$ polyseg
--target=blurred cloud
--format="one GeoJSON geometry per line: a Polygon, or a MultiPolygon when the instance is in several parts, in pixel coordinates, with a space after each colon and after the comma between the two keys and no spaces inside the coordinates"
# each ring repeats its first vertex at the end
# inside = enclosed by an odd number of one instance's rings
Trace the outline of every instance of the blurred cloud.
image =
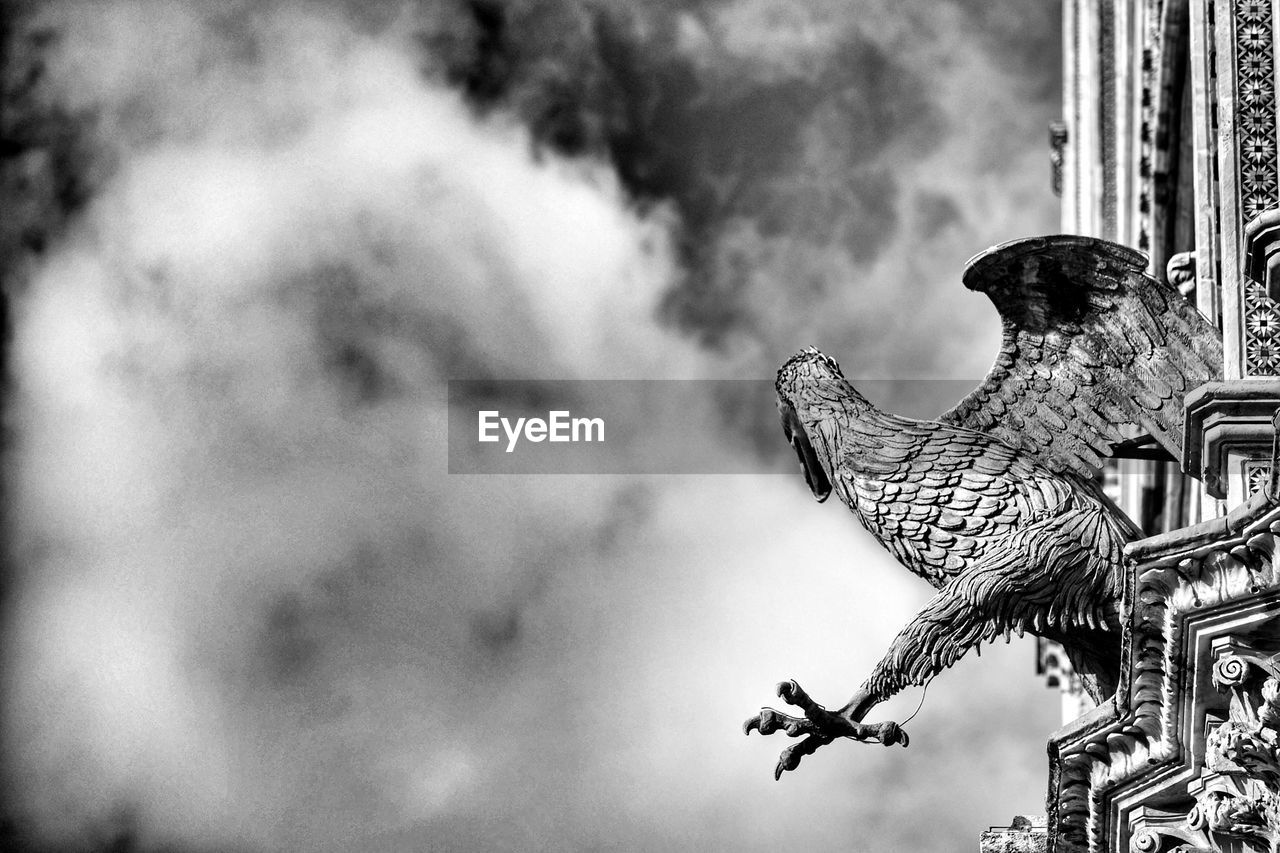
{"type": "MultiPolygon", "coordinates": [[[[1053,227],[1040,137],[1054,100],[1033,53],[1011,50],[1042,18],[1002,32],[982,7],[912,4],[446,2],[413,4],[112,2],[47,4],[12,32],[9,192],[23,203],[5,232],[14,334],[10,352],[9,554],[3,708],[6,806],[15,840],[34,850],[102,849],[128,836],[142,850],[762,849],[951,850],[1015,811],[1037,810],[1056,699],[1033,683],[1030,647],[998,647],[932,687],[909,750],[833,746],[775,785],[776,739],[743,739],[738,726],[787,676],[829,703],[848,696],[929,591],[884,555],[839,506],[815,509],[798,477],[469,477],[445,474],[445,382],[451,378],[763,377],[803,343],[824,345],[856,376],[980,376],[995,348],[995,312],[957,284],[963,259],[988,243],[1053,227]]],[[[711,453],[742,453],[728,400],[688,439],[711,453]]],[[[911,695],[884,710],[901,720],[915,707],[911,695]]]]}
{"type": "Polygon", "coordinates": [[[676,247],[686,270],[664,295],[664,316],[751,371],[765,371],[800,338],[836,353],[870,336],[876,347],[858,346],[849,371],[864,376],[934,375],[940,371],[982,376],[994,351],[966,345],[922,350],[908,335],[882,336],[877,330],[913,324],[922,331],[957,324],[996,332],[989,306],[956,286],[964,261],[977,250],[1008,238],[1057,228],[1048,194],[1044,128],[1058,110],[1058,5],[919,3],[752,2],[603,4],[530,0],[512,3],[471,2],[471,20],[448,17],[423,40],[436,47],[444,78],[460,85],[474,104],[511,110],[553,151],[607,160],[634,198],[671,204],[682,219],[676,247]],[[936,232],[938,206],[956,212],[954,229],[936,232]],[[908,317],[901,307],[904,292],[917,298],[908,317]]]}

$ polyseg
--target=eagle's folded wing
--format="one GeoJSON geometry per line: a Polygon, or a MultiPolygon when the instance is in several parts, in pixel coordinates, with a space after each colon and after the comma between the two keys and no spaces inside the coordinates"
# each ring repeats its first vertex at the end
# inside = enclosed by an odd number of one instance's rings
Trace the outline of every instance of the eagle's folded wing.
{"type": "Polygon", "coordinates": [[[984,382],[941,418],[942,422],[992,434],[1010,445],[1032,453],[1050,469],[1092,475],[1120,437],[1116,425],[1132,423],[1147,431],[1177,459],[1181,460],[1183,395],[1203,383],[1221,378],[1222,358],[1220,335],[1175,289],[1145,274],[1143,254],[1103,240],[1077,236],[1052,236],[1018,240],[995,247],[970,260],[964,275],[965,287],[988,294],[1003,318],[1003,340],[1000,353],[984,382]]]}

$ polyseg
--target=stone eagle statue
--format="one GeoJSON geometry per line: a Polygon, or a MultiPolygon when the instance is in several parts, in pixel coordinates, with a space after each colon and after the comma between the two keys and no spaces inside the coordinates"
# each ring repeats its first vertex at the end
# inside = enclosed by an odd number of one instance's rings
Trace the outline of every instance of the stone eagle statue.
{"type": "Polygon", "coordinates": [[[909,419],[879,410],[854,389],[833,359],[810,347],[788,360],[777,373],[776,390],[784,433],[797,453],[809,487],[820,502],[834,491],[875,538],[904,565],[939,591],[904,629],[850,701],[834,712],[815,703],[793,680],[778,684],[777,694],[803,716],[765,708],[746,722],[744,730],[804,737],[782,752],[774,776],[796,768],[803,757],[840,737],[906,745],[908,738],[897,723],[863,724],[870,709],[905,688],[923,684],[982,642],[1026,631],[1061,643],[1098,702],[1114,693],[1118,676],[1123,547],[1142,533],[1098,487],[1097,468],[1123,444],[1119,426],[1133,424],[1181,460],[1183,397],[1191,389],[1222,376],[1220,335],[1176,289],[1145,274],[1143,254],[1103,240],[1070,235],[1021,239],[991,249],[968,262],[963,284],[990,297],[1004,322],[1002,348],[985,382],[935,422],[909,419]]]}

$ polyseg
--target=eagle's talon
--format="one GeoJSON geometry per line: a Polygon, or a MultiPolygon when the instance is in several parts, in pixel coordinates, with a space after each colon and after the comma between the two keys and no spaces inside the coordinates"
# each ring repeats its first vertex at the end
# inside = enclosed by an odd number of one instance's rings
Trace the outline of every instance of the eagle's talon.
{"type": "Polygon", "coordinates": [[[774,775],[775,781],[779,781],[783,772],[793,770],[799,765],[800,757],[794,751],[793,747],[788,747],[783,750],[775,767],[774,775]]]}
{"type": "Polygon", "coordinates": [[[790,716],[766,707],[744,723],[744,733],[749,735],[752,730],[758,731],[763,735],[768,735],[780,729],[784,730],[790,737],[796,737],[814,731],[813,725],[810,720],[790,716]]]}
{"type": "Polygon", "coordinates": [[[779,728],[779,713],[770,708],[763,708],[757,716],[758,722],[758,731],[763,735],[767,735],[771,734],[779,728]]]}
{"type": "Polygon", "coordinates": [[[766,736],[783,729],[792,738],[805,736],[803,740],[783,750],[775,769],[775,778],[779,778],[783,772],[795,769],[803,756],[811,754],[822,746],[844,737],[862,741],[875,740],[888,744],[906,742],[906,734],[894,723],[865,725],[855,721],[843,713],[829,711],[812,700],[794,679],[778,683],[776,690],[780,698],[805,712],[803,717],[791,716],[767,707],[746,721],[744,731],[748,734],[754,730],[766,736]]]}
{"type": "Polygon", "coordinates": [[[806,755],[812,754],[817,748],[830,742],[831,740],[815,733],[803,740],[784,749],[781,754],[775,768],[775,781],[779,781],[783,772],[796,769],[799,765],[802,758],[806,755]]]}
{"type": "Polygon", "coordinates": [[[905,749],[909,744],[909,736],[898,723],[890,721],[868,727],[874,730],[873,736],[877,737],[883,745],[890,746],[900,742],[905,749]]]}
{"type": "Polygon", "coordinates": [[[802,709],[807,715],[816,709],[825,712],[820,706],[815,703],[807,693],[793,678],[777,684],[777,695],[789,704],[802,709]]]}

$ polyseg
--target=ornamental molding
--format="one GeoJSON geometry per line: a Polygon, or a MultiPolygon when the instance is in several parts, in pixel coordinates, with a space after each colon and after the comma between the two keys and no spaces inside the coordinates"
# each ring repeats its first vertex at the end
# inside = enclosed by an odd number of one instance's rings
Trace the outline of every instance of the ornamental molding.
{"type": "Polygon", "coordinates": [[[1275,832],[1280,762],[1277,758],[1280,682],[1271,656],[1280,653],[1280,559],[1275,542],[1280,530],[1280,509],[1264,490],[1227,517],[1134,543],[1127,548],[1126,633],[1123,685],[1116,697],[1056,734],[1050,742],[1049,849],[1055,853],[1071,853],[1271,850],[1275,832]]]}
{"type": "MultiPolygon", "coordinates": [[[[1219,499],[1229,498],[1228,483],[1242,473],[1239,468],[1232,469],[1233,458],[1256,462],[1268,467],[1276,431],[1275,414],[1280,407],[1280,383],[1273,379],[1240,379],[1205,383],[1186,396],[1183,424],[1183,468],[1201,478],[1208,494],[1219,499]]],[[[1255,477],[1244,477],[1246,489],[1234,498],[1234,502],[1242,502],[1252,495],[1255,477]]]]}

